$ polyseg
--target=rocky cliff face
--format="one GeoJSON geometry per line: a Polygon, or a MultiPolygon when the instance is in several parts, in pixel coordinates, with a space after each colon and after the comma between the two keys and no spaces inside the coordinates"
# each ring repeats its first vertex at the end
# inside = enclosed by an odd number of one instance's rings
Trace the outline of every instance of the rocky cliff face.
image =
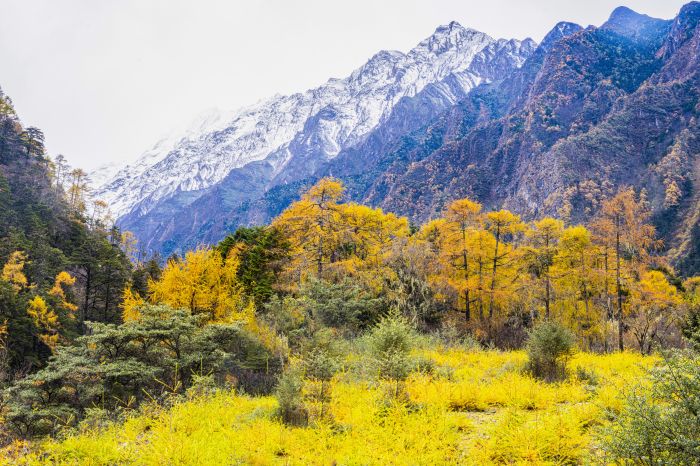
{"type": "MultiPolygon", "coordinates": [[[[350,198],[405,215],[418,224],[440,213],[450,200],[469,195],[491,208],[507,207],[525,216],[556,215],[577,223],[591,216],[603,198],[623,184],[646,189],[662,236],[676,264],[686,273],[699,271],[700,215],[698,116],[699,3],[691,2],[671,21],[659,20],[619,7],[602,26],[585,28],[569,23],[557,24],[538,47],[531,41],[494,40],[453,23],[442,27],[408,54],[383,51],[347,78],[293,98],[316,103],[289,108],[304,109],[283,141],[248,152],[255,155],[224,163],[223,148],[235,143],[218,133],[235,132],[230,123],[194,141],[180,141],[169,154],[143,173],[194,159],[203,166],[190,163],[187,177],[153,187],[122,210],[121,224],[139,234],[143,244],[167,254],[180,248],[218,240],[239,225],[264,223],[298,197],[300,191],[323,176],[335,176],[346,182],[350,198]],[[187,147],[205,148],[206,156],[182,155],[187,147]],[[333,87],[333,100],[323,97],[333,87]],[[205,145],[206,140],[229,142],[205,145]]],[[[137,191],[144,186],[143,175],[124,173],[111,183],[130,185],[137,191]]],[[[255,138],[273,138],[265,121],[253,133],[255,138]]],[[[292,96],[260,104],[267,108],[292,96]]]]}

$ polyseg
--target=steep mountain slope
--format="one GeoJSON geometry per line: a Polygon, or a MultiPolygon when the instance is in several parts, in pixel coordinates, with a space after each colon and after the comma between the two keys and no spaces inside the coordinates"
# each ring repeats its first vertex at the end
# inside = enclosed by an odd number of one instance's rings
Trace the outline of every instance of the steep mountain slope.
{"type": "Polygon", "coordinates": [[[380,52],[345,79],[332,79],[319,88],[290,96],[278,96],[229,116],[208,116],[183,135],[162,141],[135,164],[124,168],[95,192],[95,196],[109,202],[124,227],[136,232],[146,246],[167,251],[161,244],[165,241],[180,245],[173,237],[198,231],[203,222],[214,220],[211,209],[203,217],[194,215],[190,224],[175,220],[198,210],[193,202],[203,196],[218,195],[216,213],[237,208],[243,203],[257,199],[271,187],[291,183],[309,176],[344,149],[363,143],[381,125],[383,133],[372,138],[376,146],[418,128],[463,97],[478,84],[491,81],[521,65],[536,47],[533,41],[497,40],[453,22],[437,29],[435,33],[406,54],[398,52],[380,52]],[[422,100],[411,100],[419,93],[422,100]]]}
{"type": "MultiPolygon", "coordinates": [[[[306,185],[323,175],[337,175],[349,185],[351,198],[408,216],[417,224],[439,214],[451,199],[467,196],[477,199],[490,208],[507,207],[529,218],[545,214],[568,218],[572,223],[588,219],[602,199],[624,184],[644,188],[654,210],[656,223],[674,264],[685,274],[697,273],[700,269],[700,188],[700,142],[698,138],[698,29],[699,3],[689,3],[672,22],[650,18],[618,7],[602,27],[584,29],[564,22],[556,26],[524,65],[502,81],[479,86],[426,127],[404,137],[389,149],[378,153],[345,151],[325,166],[306,185]]],[[[286,186],[273,190],[249,210],[275,215],[277,207],[295,196],[286,186]]],[[[252,221],[250,215],[237,220],[252,221]]]]}
{"type": "MultiPolygon", "coordinates": [[[[698,186],[698,110],[698,75],[700,3],[687,4],[673,22],[655,20],[626,9],[615,9],[609,21],[599,28],[590,28],[567,37],[550,47],[537,74],[526,77],[530,62],[502,84],[473,92],[468,101],[485,92],[511,104],[504,116],[497,115],[453,141],[445,141],[434,151],[424,141],[413,153],[431,152],[414,157],[411,166],[386,171],[361,198],[386,209],[410,215],[415,221],[423,221],[441,210],[449,199],[469,195],[492,207],[504,206],[528,217],[546,214],[564,216],[574,222],[584,220],[595,210],[601,199],[623,184],[645,189],[656,214],[657,225],[677,266],[685,273],[698,272],[698,218],[700,190],[698,186]],[[517,83],[530,81],[529,85],[517,87],[517,83]]],[[[421,134],[422,142],[432,134],[443,132],[458,119],[454,116],[438,121],[421,134]]]]}
{"type": "MultiPolygon", "coordinates": [[[[170,195],[156,189],[119,220],[123,226],[136,232],[144,245],[165,254],[204,242],[214,242],[240,225],[265,223],[296,198],[301,190],[323,176],[338,176],[348,185],[348,197],[408,216],[417,224],[438,214],[453,198],[469,196],[492,208],[507,207],[528,218],[549,213],[577,222],[589,218],[603,198],[624,184],[646,189],[660,233],[675,264],[685,273],[698,272],[700,200],[697,128],[698,106],[698,2],[691,2],[671,21],[655,19],[620,6],[603,26],[585,28],[567,22],[556,25],[537,48],[531,41],[493,41],[453,23],[442,27],[407,55],[381,52],[344,82],[357,82],[358,99],[370,94],[393,98],[363,130],[354,130],[355,137],[337,137],[347,108],[337,105],[318,106],[300,125],[290,140],[260,159],[216,173],[219,180],[208,186],[179,184],[170,195]],[[459,64],[406,91],[404,57],[462,53],[460,44],[474,41],[454,38],[474,37],[481,48],[476,54],[470,44],[467,60],[448,59],[443,63],[459,64]],[[373,90],[377,79],[383,83],[393,80],[395,93],[373,90]],[[369,72],[376,69],[386,70],[390,61],[392,72],[369,72]]],[[[177,150],[163,160],[178,157],[177,150]]]]}
{"type": "MultiPolygon", "coordinates": [[[[520,44],[494,40],[485,34],[452,23],[439,29],[407,54],[383,50],[345,79],[332,79],[318,88],[288,96],[278,96],[229,115],[207,115],[188,132],[173,139],[162,141],[133,165],[126,167],[97,191],[96,195],[108,201],[118,217],[130,212],[147,213],[159,201],[167,199],[180,192],[193,192],[205,189],[219,182],[233,169],[242,167],[252,162],[266,160],[274,176],[289,167],[278,181],[283,182],[290,177],[311,173],[317,163],[335,155],[343,148],[353,145],[390,114],[393,107],[405,96],[414,95],[427,85],[441,80],[452,73],[460,73],[461,87],[470,88],[487,79],[491,70],[486,62],[504,46],[515,54],[509,60],[520,61],[520,44]],[[480,59],[474,68],[469,67],[478,54],[480,59]]],[[[532,48],[529,40],[523,48],[532,48]]]]}
{"type": "MultiPolygon", "coordinates": [[[[84,227],[69,215],[69,209],[60,192],[52,181],[50,173],[50,160],[44,155],[43,134],[36,128],[25,128],[16,113],[11,100],[0,88],[0,264],[5,264],[11,254],[18,250],[29,252],[30,261],[24,270],[28,280],[41,287],[51,283],[55,275],[65,263],[71,247],[69,235],[84,227]]],[[[0,303],[0,315],[5,310],[0,303]]]]}
{"type": "Polygon", "coordinates": [[[87,226],[87,217],[70,205],[60,184],[54,165],[45,153],[43,134],[38,128],[23,126],[9,99],[0,88],[0,326],[2,330],[2,357],[0,363],[0,383],[7,382],[8,378],[43,364],[52,353],[44,333],[47,325],[62,338],[70,338],[81,331],[83,320],[107,320],[121,314],[118,308],[120,302],[119,292],[123,287],[131,264],[110,231],[98,228],[93,215],[92,228],[87,226]],[[30,301],[40,297],[48,313],[39,325],[36,320],[41,314],[40,308],[34,316],[28,311],[30,301]],[[63,272],[63,299],[56,292],[58,272],[63,272]],[[78,305],[74,310],[64,303],[64,298],[78,305]],[[7,263],[15,264],[5,270],[7,263]]]}

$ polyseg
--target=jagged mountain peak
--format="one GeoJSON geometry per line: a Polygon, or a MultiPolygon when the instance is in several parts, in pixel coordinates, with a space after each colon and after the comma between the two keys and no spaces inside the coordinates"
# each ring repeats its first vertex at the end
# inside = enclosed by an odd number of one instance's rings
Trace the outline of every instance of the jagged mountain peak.
{"type": "Polygon", "coordinates": [[[570,22],[563,21],[558,23],[548,32],[540,43],[540,47],[548,51],[550,47],[561,39],[575,33],[583,30],[584,28],[578,24],[570,22]]]}
{"type": "Polygon", "coordinates": [[[433,39],[458,36],[470,31],[474,32],[478,32],[470,28],[466,28],[456,21],[451,21],[450,23],[438,26],[433,33],[433,34],[422,41],[423,42],[427,42],[433,39]]]}
{"type": "Polygon", "coordinates": [[[438,32],[445,31],[462,30],[467,29],[458,22],[454,20],[447,24],[438,26],[436,29],[436,33],[438,32]]]}
{"type": "Polygon", "coordinates": [[[109,202],[116,216],[121,217],[130,212],[145,213],[160,201],[185,192],[200,192],[222,181],[230,171],[254,162],[268,164],[276,175],[299,162],[301,171],[335,155],[342,149],[357,143],[386,118],[401,99],[414,96],[428,85],[440,82],[455,73],[460,75],[460,85],[470,88],[493,78],[493,71],[520,66],[532,48],[530,42],[506,41],[506,46],[485,34],[453,22],[437,28],[435,32],[407,53],[384,50],[375,55],[345,78],[329,80],[319,87],[287,96],[277,96],[234,112],[217,112],[205,115],[187,129],[160,142],[95,190],[95,195],[109,202]],[[497,48],[475,60],[490,45],[497,48]],[[489,67],[489,60],[498,61],[489,67]]]}
{"type": "Polygon", "coordinates": [[[608,22],[618,22],[631,21],[642,20],[646,18],[651,18],[647,15],[638,13],[630,8],[626,6],[619,6],[614,9],[609,17],[608,22]]]}
{"type": "Polygon", "coordinates": [[[613,11],[608,19],[600,28],[611,31],[639,42],[642,41],[657,43],[659,37],[667,30],[671,23],[671,21],[651,17],[645,14],[638,13],[628,7],[620,6],[613,11]]]}
{"type": "Polygon", "coordinates": [[[669,36],[672,38],[685,40],[692,35],[697,26],[700,21],[700,2],[696,1],[692,1],[682,7],[678,15],[673,22],[669,36]]]}
{"type": "Polygon", "coordinates": [[[420,42],[412,51],[415,53],[432,53],[438,55],[442,54],[448,51],[462,48],[466,45],[486,40],[493,41],[493,38],[482,32],[462,26],[457,21],[453,21],[448,24],[439,26],[432,35],[420,42]]]}

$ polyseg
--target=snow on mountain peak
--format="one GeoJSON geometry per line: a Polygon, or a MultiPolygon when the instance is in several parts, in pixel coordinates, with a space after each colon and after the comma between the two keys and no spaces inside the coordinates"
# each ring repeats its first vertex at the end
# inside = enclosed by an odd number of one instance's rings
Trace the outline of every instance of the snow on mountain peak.
{"type": "Polygon", "coordinates": [[[354,145],[386,118],[401,98],[414,96],[429,84],[438,82],[456,73],[467,73],[469,79],[462,79],[463,85],[470,87],[489,79],[469,69],[476,56],[488,46],[504,44],[480,32],[464,27],[453,21],[447,25],[438,27],[435,32],[407,53],[382,50],[344,79],[331,79],[320,87],[288,96],[276,96],[233,112],[214,110],[204,112],[189,127],[161,140],[134,163],[127,165],[95,190],[94,196],[108,202],[117,218],[136,210],[144,214],[156,203],[178,192],[203,190],[221,181],[230,171],[255,161],[267,160],[276,170],[281,170],[294,155],[287,147],[307,130],[319,133],[307,141],[321,141],[319,148],[325,158],[331,158],[344,148],[354,145]],[[307,122],[315,121],[312,130],[307,122]]]}
{"type": "Polygon", "coordinates": [[[465,28],[454,20],[448,24],[440,26],[435,30],[434,34],[422,41],[414,50],[420,51],[425,50],[439,55],[448,51],[456,49],[463,48],[465,44],[476,43],[483,41],[494,41],[491,37],[483,33],[470,28],[465,28]]]}

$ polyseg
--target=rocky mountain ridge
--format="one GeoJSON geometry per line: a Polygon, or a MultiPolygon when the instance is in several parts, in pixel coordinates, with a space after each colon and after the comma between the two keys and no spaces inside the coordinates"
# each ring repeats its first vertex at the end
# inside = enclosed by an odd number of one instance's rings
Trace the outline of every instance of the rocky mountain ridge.
{"type": "Polygon", "coordinates": [[[154,201],[142,202],[119,220],[122,226],[136,232],[145,247],[165,254],[218,240],[238,226],[266,223],[322,176],[340,177],[348,188],[347,198],[403,214],[417,224],[438,215],[450,200],[468,195],[491,208],[506,207],[528,218],[544,215],[562,216],[573,223],[588,220],[602,200],[621,186],[632,185],[646,192],[670,257],[683,273],[699,271],[700,213],[698,118],[698,75],[700,3],[691,2],[672,20],[654,19],[623,7],[614,10],[608,21],[599,27],[558,23],[537,47],[530,41],[487,40],[483,34],[451,24],[442,27],[407,55],[382,51],[346,80],[359,90],[370,88],[409,55],[421,57],[448,54],[439,61],[452,67],[440,77],[399,96],[383,90],[377,95],[396,97],[373,122],[340,138],[328,136],[346,114],[337,106],[324,106],[308,118],[290,140],[266,156],[227,171],[219,181],[203,189],[183,189],[154,201]],[[449,52],[474,41],[484,47],[469,56],[468,65],[449,52]]]}
{"type": "Polygon", "coordinates": [[[277,96],[236,112],[206,115],[189,130],[158,143],[135,163],[124,168],[96,189],[95,196],[109,202],[117,218],[129,214],[145,215],[158,203],[188,192],[193,195],[218,183],[233,170],[254,162],[265,161],[281,183],[304,174],[281,173],[289,164],[305,166],[332,158],[341,150],[358,142],[390,114],[393,108],[402,98],[415,95],[427,86],[454,75],[460,89],[469,89],[490,79],[497,67],[518,65],[523,62],[534,45],[532,41],[495,40],[486,35],[453,22],[437,29],[433,34],[407,53],[392,51],[379,52],[345,79],[331,79],[318,88],[287,96],[277,96]]]}

